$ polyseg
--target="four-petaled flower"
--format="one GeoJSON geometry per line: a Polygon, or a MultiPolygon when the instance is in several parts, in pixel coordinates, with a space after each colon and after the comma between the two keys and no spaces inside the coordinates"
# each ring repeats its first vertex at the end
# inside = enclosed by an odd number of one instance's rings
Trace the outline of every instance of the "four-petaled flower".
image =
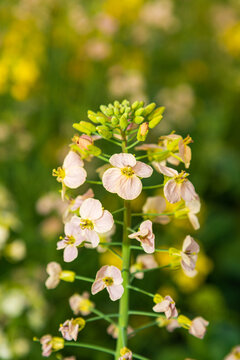
{"type": "Polygon", "coordinates": [[[71,341],[72,340],[77,341],[78,334],[85,326],[86,321],[82,318],[77,318],[73,319],[73,317],[71,320],[67,320],[62,324],[60,325],[59,330],[61,332],[62,336],[65,340],[71,341]]]}
{"type": "Polygon", "coordinates": [[[97,272],[95,281],[93,283],[91,291],[93,295],[94,295],[106,288],[112,301],[116,301],[116,300],[120,299],[124,291],[124,289],[122,285],[123,279],[121,273],[121,272],[118,268],[114,266],[110,266],[106,265],[106,266],[101,267],[101,269],[97,272]]]}
{"type": "Polygon", "coordinates": [[[70,262],[74,260],[78,255],[78,251],[77,247],[84,241],[84,237],[80,227],[74,222],[72,217],[71,221],[66,223],[64,229],[65,233],[65,237],[57,243],[57,250],[64,249],[64,261],[66,262],[70,262]]]}
{"type": "Polygon", "coordinates": [[[122,198],[128,200],[132,200],[138,197],[142,190],[142,181],[138,178],[147,178],[152,175],[153,169],[148,165],[142,162],[136,160],[136,158],[131,154],[121,153],[112,155],[108,162],[114,167],[105,171],[102,178],[103,184],[107,191],[112,193],[116,193],[122,198]]]}
{"type": "Polygon", "coordinates": [[[140,226],[139,231],[130,235],[129,234],[129,238],[138,240],[141,244],[142,247],[146,253],[153,253],[155,249],[155,236],[153,232],[152,231],[152,222],[149,220],[145,220],[147,221],[142,222],[140,226]]]}
{"type": "Polygon", "coordinates": [[[82,295],[78,294],[77,293],[70,297],[69,302],[71,308],[75,315],[78,315],[79,313],[84,316],[86,316],[90,314],[91,313],[91,309],[94,307],[94,303],[89,300],[89,294],[88,292],[84,292],[82,295]]]}
{"type": "Polygon", "coordinates": [[[105,233],[111,230],[114,223],[113,218],[110,212],[103,209],[100,201],[92,198],[87,198],[89,199],[84,200],[81,206],[79,211],[80,217],[74,215],[71,220],[74,224],[78,226],[85,241],[89,242],[93,248],[97,247],[100,241],[99,234],[105,233]]]}
{"type": "Polygon", "coordinates": [[[177,170],[158,164],[157,168],[159,172],[165,175],[166,177],[171,178],[166,183],[164,187],[164,194],[166,198],[170,203],[174,203],[178,202],[182,199],[188,202],[194,200],[198,198],[198,196],[193,185],[187,178],[188,174],[183,171],[179,174],[177,170]]]}
{"type": "Polygon", "coordinates": [[[46,281],[45,284],[48,289],[52,289],[56,288],[60,281],[61,280],[63,280],[69,282],[73,282],[75,279],[75,274],[73,271],[63,270],[62,269],[60,265],[56,262],[50,262],[47,266],[46,270],[49,276],[46,281]]]}
{"type": "Polygon", "coordinates": [[[153,307],[153,311],[158,312],[164,312],[167,319],[169,319],[173,317],[177,317],[178,316],[178,312],[175,306],[175,302],[173,300],[170,296],[165,296],[165,298],[163,299],[153,307]]]}

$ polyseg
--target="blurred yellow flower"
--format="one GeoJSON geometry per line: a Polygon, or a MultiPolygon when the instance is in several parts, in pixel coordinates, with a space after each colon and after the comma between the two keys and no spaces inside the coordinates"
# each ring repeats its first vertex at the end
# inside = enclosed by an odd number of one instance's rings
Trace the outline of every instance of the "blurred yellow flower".
{"type": "Polygon", "coordinates": [[[225,49],[228,53],[234,57],[239,57],[240,55],[240,22],[237,23],[230,27],[226,28],[221,37],[221,40],[225,49]]]}

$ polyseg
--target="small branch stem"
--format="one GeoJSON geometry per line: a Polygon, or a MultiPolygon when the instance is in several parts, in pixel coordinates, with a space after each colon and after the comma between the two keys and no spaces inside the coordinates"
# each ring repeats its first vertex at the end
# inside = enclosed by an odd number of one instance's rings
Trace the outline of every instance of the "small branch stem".
{"type": "Polygon", "coordinates": [[[79,280],[83,280],[84,281],[93,283],[95,280],[91,278],[86,277],[77,275],[75,275],[75,279],[79,280]]]}
{"type": "Polygon", "coordinates": [[[127,337],[132,337],[130,336],[134,335],[139,332],[147,328],[157,325],[157,321],[153,321],[153,322],[148,323],[138,328],[134,329],[134,331],[133,331],[127,335],[129,336],[127,337]]]}
{"type": "Polygon", "coordinates": [[[156,185],[148,186],[143,186],[142,190],[143,189],[144,190],[149,189],[160,188],[164,186],[164,184],[160,184],[156,185]]]}
{"type": "Polygon", "coordinates": [[[107,315],[100,311],[95,308],[91,308],[91,312],[93,312],[94,313],[108,322],[117,326],[117,324],[107,315]]]}
{"type": "Polygon", "coordinates": [[[97,181],[89,180],[84,181],[87,183],[94,184],[102,185],[102,181],[97,181]]]}
{"type": "Polygon", "coordinates": [[[127,149],[129,149],[137,145],[140,141],[136,140],[138,141],[136,141],[132,144],[127,147],[127,149]]]}
{"type": "Polygon", "coordinates": [[[129,285],[128,284],[128,288],[137,292],[139,292],[151,297],[154,298],[155,295],[139,288],[129,285]]]}
{"type": "Polygon", "coordinates": [[[65,342],[64,346],[69,346],[85,348],[94,350],[102,352],[113,355],[115,355],[115,351],[99,346],[83,343],[69,342],[65,342]]]}
{"type": "Polygon", "coordinates": [[[125,211],[125,210],[124,206],[123,208],[121,208],[112,212],[112,215],[116,214],[120,212],[125,211]]]}
{"type": "Polygon", "coordinates": [[[130,310],[128,313],[130,314],[128,315],[137,315],[144,316],[155,317],[159,317],[159,314],[151,312],[147,312],[141,311],[130,310]]]}

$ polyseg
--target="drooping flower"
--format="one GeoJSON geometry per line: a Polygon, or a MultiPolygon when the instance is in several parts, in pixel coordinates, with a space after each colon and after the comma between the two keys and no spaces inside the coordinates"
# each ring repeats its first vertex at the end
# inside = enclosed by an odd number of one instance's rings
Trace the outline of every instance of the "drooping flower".
{"type": "Polygon", "coordinates": [[[97,272],[95,281],[93,283],[91,291],[93,295],[94,295],[106,288],[112,301],[116,301],[116,300],[120,299],[124,291],[124,289],[122,285],[123,279],[121,273],[121,272],[118,268],[114,266],[110,266],[106,265],[106,266],[101,267],[101,269],[97,272]]]}
{"type": "Polygon", "coordinates": [[[170,256],[173,256],[176,260],[176,266],[178,263],[179,260],[184,273],[188,276],[191,277],[195,276],[197,272],[195,269],[197,259],[200,248],[196,241],[189,235],[184,239],[183,245],[181,251],[174,248],[170,248],[169,251],[170,256]]]}
{"type": "MultiPolygon", "coordinates": [[[[111,338],[117,339],[119,335],[119,330],[118,326],[114,324],[110,324],[108,328],[107,329],[107,333],[111,336],[113,337],[111,338]]],[[[128,335],[132,333],[133,331],[133,329],[129,326],[128,325],[127,332],[128,335]]]]}
{"type": "Polygon", "coordinates": [[[85,169],[83,168],[84,164],[82,160],[74,151],[70,151],[66,157],[65,158],[63,164],[63,166],[53,170],[53,176],[57,176],[57,181],[70,188],[73,189],[77,188],[85,182],[87,174],[85,169]]]}
{"type": "Polygon", "coordinates": [[[87,198],[89,199],[84,200],[81,206],[79,211],[80,217],[74,215],[71,221],[78,226],[85,241],[90,242],[93,248],[97,247],[100,241],[99,234],[105,233],[111,230],[114,223],[113,218],[110,212],[103,209],[100,201],[92,198],[87,198]]]}
{"type": "Polygon", "coordinates": [[[240,359],[240,345],[237,346],[236,346],[232,349],[231,353],[227,355],[224,359],[225,360],[236,360],[240,359]]]}
{"type": "Polygon", "coordinates": [[[197,317],[192,320],[191,325],[189,329],[189,333],[198,338],[203,339],[204,336],[206,332],[206,328],[209,324],[209,322],[203,318],[201,317],[197,317]]]}
{"type": "Polygon", "coordinates": [[[142,222],[140,226],[139,231],[130,235],[129,234],[129,238],[138,240],[141,244],[142,247],[146,253],[153,253],[155,249],[155,236],[153,232],[152,231],[152,222],[149,220],[145,220],[147,221],[142,222]]]}
{"type": "Polygon", "coordinates": [[[44,336],[40,338],[40,343],[42,346],[42,356],[45,357],[49,357],[53,351],[57,351],[63,349],[64,347],[64,339],[63,339],[59,337],[52,337],[52,336],[48,334],[49,335],[44,335],[44,336]]]}
{"type": "MultiPolygon", "coordinates": [[[[163,213],[166,209],[166,200],[161,196],[157,196],[153,197],[148,197],[143,207],[143,213],[150,214],[159,214],[163,213]]],[[[166,224],[170,222],[170,217],[166,215],[162,214],[164,215],[156,216],[147,216],[154,222],[162,224],[166,224]]]]}
{"type": "Polygon", "coordinates": [[[152,175],[153,169],[148,165],[142,162],[136,160],[136,158],[131,154],[121,153],[112,155],[108,162],[114,167],[105,171],[102,178],[103,184],[107,191],[112,193],[116,193],[122,198],[128,200],[132,200],[138,197],[142,190],[142,184],[140,178],[147,178],[152,175]]]}
{"type": "Polygon", "coordinates": [[[94,307],[94,303],[89,300],[89,294],[88,292],[84,292],[82,295],[78,294],[74,294],[74,295],[70,297],[69,302],[70,306],[73,311],[75,315],[78,315],[79,313],[84,316],[86,316],[90,314],[91,313],[91,309],[94,307]]]}
{"type": "Polygon", "coordinates": [[[178,312],[175,306],[175,302],[173,300],[170,296],[165,296],[165,297],[153,307],[153,311],[158,312],[164,312],[167,319],[169,319],[173,317],[177,317],[178,316],[178,312]]]}
{"type": "Polygon", "coordinates": [[[119,360],[133,360],[132,353],[132,351],[126,347],[125,347],[121,349],[120,352],[121,357],[119,357],[119,360]]]}
{"type": "Polygon", "coordinates": [[[83,242],[85,238],[84,237],[81,228],[74,222],[72,217],[71,221],[66,223],[64,229],[65,233],[65,237],[57,243],[57,250],[64,249],[64,261],[66,262],[70,262],[77,258],[78,254],[78,250],[77,247],[83,242]]]}
{"type": "Polygon", "coordinates": [[[141,270],[150,269],[157,267],[158,265],[153,255],[139,255],[136,259],[136,263],[131,266],[130,271],[131,273],[135,273],[134,276],[138,279],[143,279],[144,277],[144,272],[141,272],[141,270]]]}
{"type": "Polygon", "coordinates": [[[158,164],[157,168],[159,172],[163,174],[168,178],[170,178],[166,183],[164,187],[164,194],[166,198],[170,203],[174,203],[178,202],[182,199],[188,202],[194,200],[198,198],[198,196],[193,185],[187,178],[188,174],[183,171],[180,173],[177,172],[177,170],[158,164]]]}
{"type": "Polygon", "coordinates": [[[60,325],[59,330],[61,332],[62,336],[65,340],[71,341],[72,340],[77,341],[78,333],[85,327],[86,321],[82,318],[77,318],[73,319],[73,317],[71,320],[67,320],[62,324],[60,325]]]}
{"type": "Polygon", "coordinates": [[[56,262],[51,262],[47,265],[47,269],[46,270],[49,275],[48,279],[46,280],[45,284],[48,289],[52,289],[56,288],[60,281],[61,280],[63,280],[69,282],[73,282],[75,279],[75,273],[72,271],[65,270],[67,271],[62,270],[61,266],[56,262]]]}

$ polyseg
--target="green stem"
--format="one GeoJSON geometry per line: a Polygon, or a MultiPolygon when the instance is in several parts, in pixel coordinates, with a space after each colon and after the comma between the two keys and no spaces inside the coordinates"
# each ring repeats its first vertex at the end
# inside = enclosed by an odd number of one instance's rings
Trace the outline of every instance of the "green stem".
{"type": "Polygon", "coordinates": [[[108,322],[117,326],[117,324],[107,315],[100,311],[95,308],[91,308],[91,312],[93,312],[94,313],[108,322]]]}
{"type": "Polygon", "coordinates": [[[159,317],[159,314],[150,312],[139,311],[131,310],[127,313],[130,315],[137,315],[144,316],[155,317],[159,317]]]}
{"type": "Polygon", "coordinates": [[[87,183],[94,184],[102,185],[102,181],[97,181],[89,180],[84,181],[87,183]]]}
{"type": "Polygon", "coordinates": [[[164,184],[159,184],[157,185],[147,186],[143,186],[142,190],[143,189],[144,190],[148,189],[152,189],[159,188],[164,186],[164,184]]]}
{"type": "MultiPolygon", "coordinates": [[[[138,250],[143,250],[143,248],[139,246],[131,246],[131,249],[138,250]]],[[[156,252],[169,252],[169,250],[167,249],[155,249],[156,252]]],[[[150,270],[149,268],[148,270],[150,270]]],[[[142,269],[141,271],[143,271],[142,269]]]]}
{"type": "Polygon", "coordinates": [[[122,243],[120,242],[100,242],[99,245],[104,246],[122,246],[122,243]]]}
{"type": "Polygon", "coordinates": [[[96,157],[108,163],[109,163],[109,159],[104,158],[104,157],[99,155],[95,155],[95,157],[96,157]]]}
{"type": "MultiPolygon", "coordinates": [[[[125,223],[121,221],[117,220],[114,220],[114,222],[118,224],[123,226],[124,227],[125,227],[125,223]]],[[[135,230],[129,227],[126,228],[126,229],[131,232],[134,233],[135,231],[135,230]]]]}
{"type": "Polygon", "coordinates": [[[83,280],[84,281],[93,283],[95,280],[91,278],[86,277],[77,275],[75,275],[75,279],[79,280],[83,280]]]}
{"type": "Polygon", "coordinates": [[[134,329],[134,331],[133,331],[127,335],[129,336],[127,337],[132,337],[130,336],[134,335],[139,332],[147,328],[157,325],[157,321],[153,321],[153,322],[148,323],[138,328],[134,329]]]}
{"type": "Polygon", "coordinates": [[[112,215],[116,214],[125,210],[124,206],[123,208],[121,208],[112,212],[112,215]]]}
{"type": "Polygon", "coordinates": [[[138,141],[136,141],[132,144],[127,147],[127,149],[129,149],[137,145],[140,141],[136,140],[138,141]]]}
{"type": "Polygon", "coordinates": [[[64,346],[69,346],[85,348],[94,350],[106,353],[108,354],[115,355],[115,351],[99,346],[83,343],[67,342],[66,343],[65,341],[64,346]]]}
{"type": "MultiPolygon", "coordinates": [[[[96,316],[94,317],[93,317],[86,319],[86,322],[89,322],[87,323],[97,321],[103,319],[103,317],[101,316],[96,316]]],[[[115,314],[107,314],[107,315],[109,318],[114,317],[118,317],[119,314],[117,313],[115,314]]]]}
{"type": "Polygon", "coordinates": [[[154,298],[155,295],[139,288],[129,285],[128,284],[128,288],[137,292],[139,292],[151,297],[154,298]]]}

